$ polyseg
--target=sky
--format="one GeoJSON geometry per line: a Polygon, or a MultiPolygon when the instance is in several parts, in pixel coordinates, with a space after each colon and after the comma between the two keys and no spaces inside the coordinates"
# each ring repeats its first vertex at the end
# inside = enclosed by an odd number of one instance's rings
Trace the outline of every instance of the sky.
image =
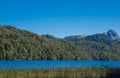
{"type": "Polygon", "coordinates": [[[102,33],[108,31],[109,29],[113,29],[119,32],[120,32],[120,0],[0,0],[0,24],[5,24],[14,26],[21,29],[30,31],[36,33],[40,35],[45,34],[49,34],[59,38],[62,38],[69,35],[79,35],[77,34],[83,35],[81,34],[91,35],[97,33],[102,33]]]}

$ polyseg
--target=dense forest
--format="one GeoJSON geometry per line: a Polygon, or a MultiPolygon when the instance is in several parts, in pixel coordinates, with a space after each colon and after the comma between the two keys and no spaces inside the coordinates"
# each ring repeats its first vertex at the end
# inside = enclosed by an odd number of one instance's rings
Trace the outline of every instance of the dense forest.
{"type": "Polygon", "coordinates": [[[97,34],[89,36],[88,36],[75,40],[64,39],[56,38],[54,36],[46,34],[47,35],[40,35],[24,30],[19,29],[12,26],[6,25],[0,25],[0,60],[120,60],[120,42],[118,41],[109,39],[105,34],[97,34]]]}
{"type": "MultiPolygon", "coordinates": [[[[101,34],[96,34],[82,38],[75,40],[69,40],[72,41],[73,42],[80,47],[84,48],[91,57],[92,59],[97,60],[120,60],[120,47],[119,49],[120,45],[120,41],[114,40],[112,40],[105,35],[105,33],[101,34]]],[[[70,39],[66,39],[68,40],[70,39]]]]}

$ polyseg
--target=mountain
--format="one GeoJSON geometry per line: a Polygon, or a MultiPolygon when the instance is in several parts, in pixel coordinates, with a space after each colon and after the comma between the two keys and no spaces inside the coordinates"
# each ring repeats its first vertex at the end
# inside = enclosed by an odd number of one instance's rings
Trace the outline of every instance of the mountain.
{"type": "Polygon", "coordinates": [[[120,36],[119,35],[115,30],[111,29],[110,30],[106,32],[106,35],[111,39],[120,41],[120,36]]]}
{"type": "Polygon", "coordinates": [[[88,35],[70,35],[72,36],[67,36],[63,39],[75,40],[80,40],[78,39],[83,38],[87,36],[88,35]]]}
{"type": "Polygon", "coordinates": [[[117,60],[116,59],[120,60],[120,47],[119,49],[120,45],[120,42],[115,40],[112,40],[109,38],[104,34],[93,34],[95,35],[91,35],[78,40],[69,40],[71,41],[78,46],[84,48],[91,57],[92,58],[94,58],[94,60],[111,60],[109,59],[113,60],[117,60]]]}
{"type": "MultiPolygon", "coordinates": [[[[120,37],[118,33],[114,30],[112,29],[110,29],[105,33],[107,37],[113,40],[117,40],[120,41],[120,37]]],[[[69,40],[78,40],[82,38],[87,37],[87,35],[72,35],[64,37],[64,39],[69,40]]]]}
{"type": "Polygon", "coordinates": [[[55,38],[54,36],[46,34],[47,35],[40,35],[24,30],[19,29],[12,26],[6,25],[0,25],[0,60],[120,60],[120,42],[112,39],[108,38],[106,34],[96,34],[88,36],[83,36],[78,37],[81,39],[70,40],[72,39],[63,39],[55,38]]]}

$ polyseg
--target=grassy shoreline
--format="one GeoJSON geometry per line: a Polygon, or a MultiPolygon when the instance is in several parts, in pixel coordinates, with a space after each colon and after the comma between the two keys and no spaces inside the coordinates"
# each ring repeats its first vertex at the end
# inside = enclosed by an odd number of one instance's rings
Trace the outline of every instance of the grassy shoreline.
{"type": "Polygon", "coordinates": [[[116,68],[104,67],[98,67],[100,68],[96,67],[89,67],[85,68],[56,68],[40,69],[0,69],[0,78],[120,78],[120,68],[116,68]]]}

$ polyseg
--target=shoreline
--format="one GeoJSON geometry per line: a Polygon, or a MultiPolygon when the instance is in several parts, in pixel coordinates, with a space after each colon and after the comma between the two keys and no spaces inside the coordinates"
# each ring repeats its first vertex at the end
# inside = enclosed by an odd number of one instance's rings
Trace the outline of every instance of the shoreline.
{"type": "Polygon", "coordinates": [[[78,68],[71,68],[73,67],[67,68],[54,68],[38,69],[0,69],[0,78],[120,78],[120,68],[113,68],[105,66],[103,67],[94,67],[78,68]]]}

